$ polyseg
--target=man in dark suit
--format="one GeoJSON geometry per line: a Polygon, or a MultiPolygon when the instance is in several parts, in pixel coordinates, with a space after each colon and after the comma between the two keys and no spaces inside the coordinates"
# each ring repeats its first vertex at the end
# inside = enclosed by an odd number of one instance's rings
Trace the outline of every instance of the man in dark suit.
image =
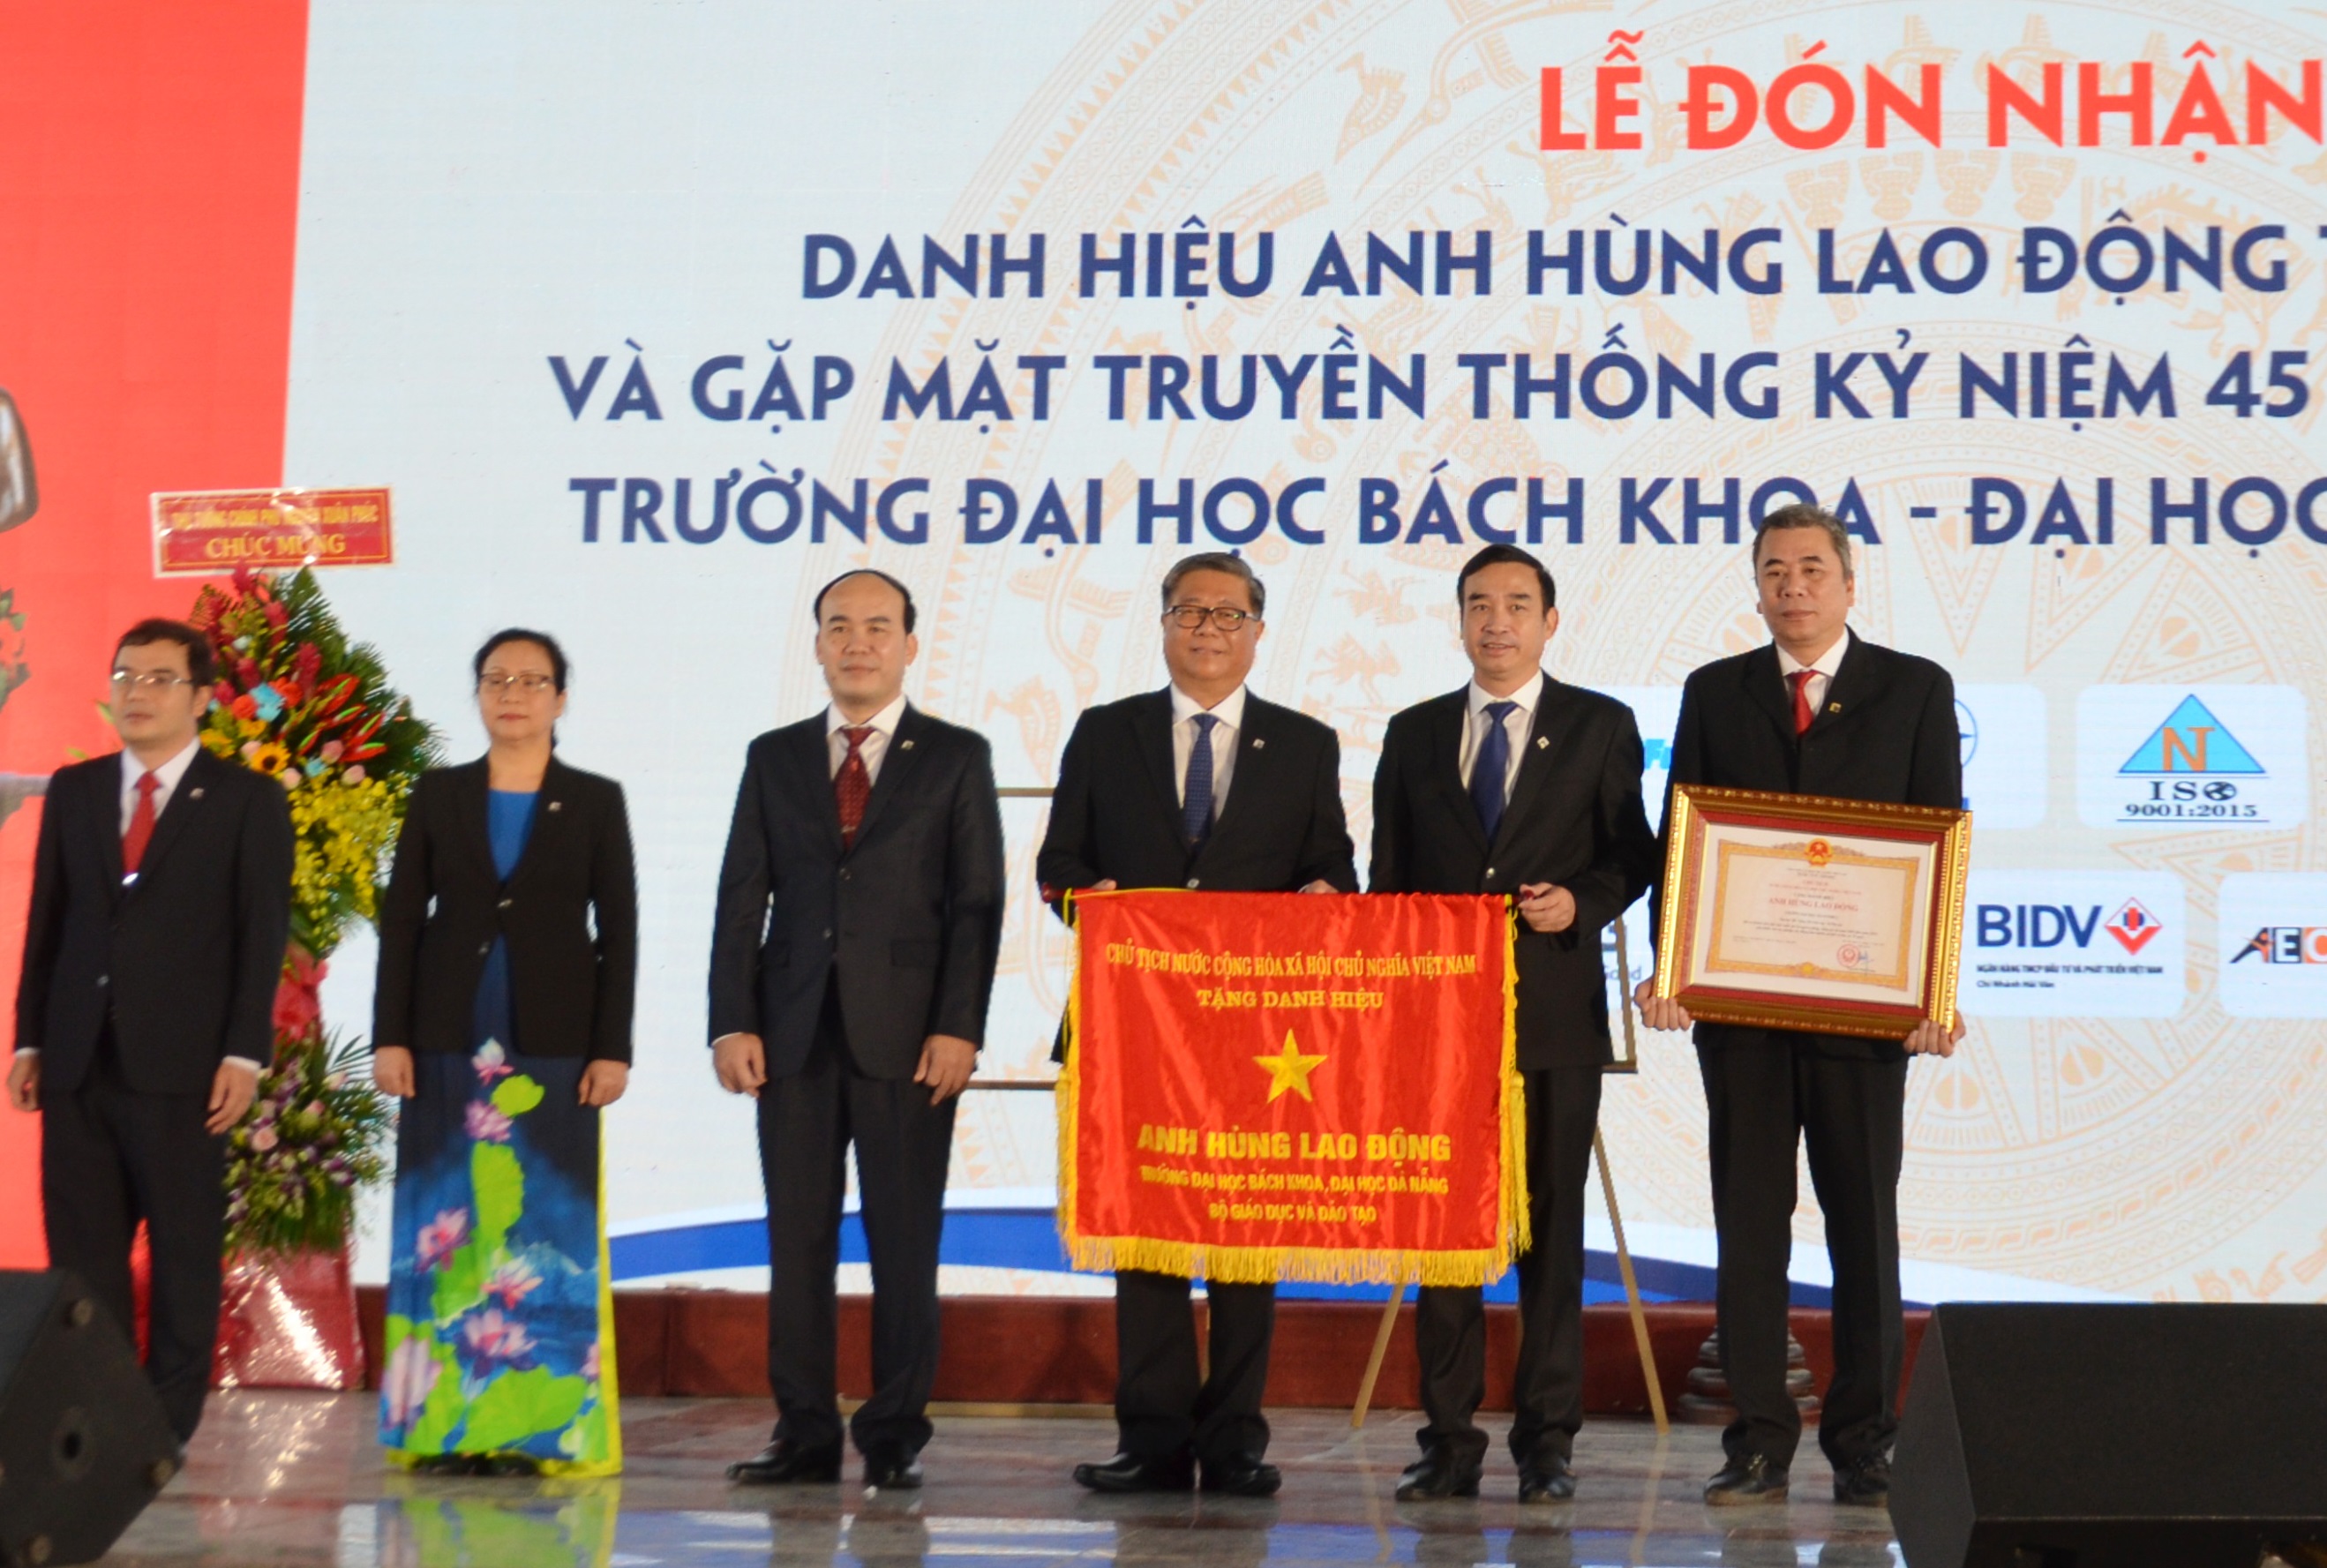
{"type": "Polygon", "coordinates": [[[722,869],[710,975],[709,1027],[720,1084],[757,1099],[771,1255],[769,1376],[780,1414],[771,1444],[728,1471],[732,1479],[770,1483],[837,1480],[844,1435],[836,1399],[836,1278],[847,1148],[854,1142],[874,1284],[872,1395],[848,1423],[869,1488],[918,1486],[930,1427],[925,1413],[939,1356],[937,1266],[957,1096],[972,1075],[984,1031],[1004,917],[1004,845],[989,745],[983,736],[928,716],[904,700],[903,677],[918,649],[910,591],[883,573],[857,570],[829,583],[816,599],[816,650],[832,700],[822,714],[761,736],[751,744],[722,869]]]}
{"type": "MultiPolygon", "coordinates": [[[[1783,1498],[1802,1422],[1786,1385],[1790,1258],[1798,1143],[1805,1143],[1832,1259],[1835,1374],[1826,1395],[1818,1442],[1835,1469],[1837,1501],[1879,1505],[1886,1501],[1903,1346],[1896,1211],[1908,1057],[1951,1053],[1963,1031],[1959,1016],[1948,1027],[1926,1021],[1903,1041],[1703,1023],[1694,1032],[1708,1109],[1713,1195],[1718,1239],[1717,1309],[1724,1371],[1741,1416],[1724,1433],[1725,1465],[1706,1486],[1707,1502],[1730,1505],[1783,1498]]],[[[1858,639],[1846,625],[1855,595],[1850,538],[1833,515],[1799,505],[1774,511],[1757,527],[1753,557],[1761,609],[1773,644],[1699,667],[1685,684],[1668,782],[1955,808],[1962,805],[1959,740],[1951,678],[1938,664],[1858,639]]],[[[1685,1029],[1693,1022],[1677,1000],[1653,998],[1645,981],[1635,994],[1649,1028],[1685,1029]]]]}
{"type": "MultiPolygon", "coordinates": [[[[1355,891],[1352,851],[1339,793],[1339,742],[1330,726],[1252,695],[1245,686],[1264,628],[1265,589],[1243,559],[1219,553],[1186,557],[1163,581],[1163,641],[1170,686],[1085,711],[1069,739],[1036,873],[1048,898],[1070,891],[1166,887],[1214,891],[1355,891]]],[[[1076,1467],[1078,1482],[1107,1492],[1187,1489],[1201,1460],[1205,1489],[1259,1497],[1275,1493],[1282,1478],[1264,1459],[1269,1429],[1260,1411],[1274,1321],[1274,1285],[1210,1283],[1210,1377],[1200,1377],[1188,1279],[1145,1271],[1117,1271],[1118,1453],[1107,1462],[1076,1467]]]]}
{"type": "MultiPolygon", "coordinates": [[[[1631,711],[1616,700],[1551,679],[1541,665],[1558,622],[1553,576],[1534,555],[1500,544],[1475,554],[1457,579],[1463,639],[1473,673],[1466,687],[1401,712],[1388,724],[1376,773],[1370,892],[1500,893],[1515,897],[1524,928],[1517,940],[1517,1062],[1525,1078],[1531,1247],[1519,1261],[1522,1328],[1509,1442],[1525,1504],[1573,1498],[1572,1450],[1583,1413],[1582,1308],[1585,1200],[1603,1066],[1612,1057],[1601,934],[1650,883],[1656,845],[1640,798],[1643,750],[1631,711]]],[[[1472,1420],[1485,1393],[1485,1314],[1479,1287],[1424,1286],[1418,1293],[1416,1335],[1426,1426],[1417,1434],[1424,1454],[1400,1479],[1399,1499],[1477,1495],[1487,1438],[1472,1420]]],[[[1500,1041],[1438,1042],[1442,1049],[1500,1050],[1500,1041]]]]}
{"type": "Polygon", "coordinates": [[[272,1044],[272,1011],[288,936],[294,840],[284,789],[271,779],[211,755],[197,738],[216,673],[207,639],[182,622],[153,620],[131,628],[116,649],[112,716],[124,750],[58,770],[49,785],[38,840],[8,1091],[16,1108],[42,1114],[42,1196],[51,1264],[79,1273],[128,1333],[134,1318],[129,1251],[138,1221],[147,1224],[152,1263],[147,1370],[182,1444],[196,1431],[210,1378],[220,1302],[225,1134],[248,1108],[272,1044]]]}

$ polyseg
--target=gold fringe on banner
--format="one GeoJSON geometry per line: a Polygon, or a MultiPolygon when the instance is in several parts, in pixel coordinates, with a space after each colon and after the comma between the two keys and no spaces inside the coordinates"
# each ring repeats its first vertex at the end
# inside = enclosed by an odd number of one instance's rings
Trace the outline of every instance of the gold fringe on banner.
{"type": "MultiPolygon", "coordinates": [[[[1059,1181],[1057,1227],[1072,1270],[1095,1273],[1141,1270],[1229,1283],[1269,1283],[1288,1281],[1351,1284],[1485,1285],[1500,1279],[1531,1243],[1526,1150],[1525,1085],[1517,1066],[1516,910],[1511,908],[1505,929],[1500,1113],[1500,1177],[1497,1196],[1496,1245],[1492,1249],[1416,1251],[1355,1248],[1218,1246],[1141,1237],[1095,1237],[1081,1235],[1078,1211],[1078,1133],[1079,1105],[1079,1021],[1084,966],[1079,933],[1066,1015],[1064,1060],[1055,1085],[1059,1181]]],[[[1072,929],[1072,894],[1068,894],[1066,910],[1072,929]]]]}

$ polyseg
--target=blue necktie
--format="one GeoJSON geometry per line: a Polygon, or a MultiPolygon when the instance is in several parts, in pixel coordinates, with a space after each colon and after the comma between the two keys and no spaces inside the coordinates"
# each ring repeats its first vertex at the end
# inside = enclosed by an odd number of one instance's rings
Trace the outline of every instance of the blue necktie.
{"type": "Polygon", "coordinates": [[[1509,752],[1505,721],[1518,705],[1510,700],[1487,704],[1482,711],[1490,723],[1481,739],[1473,760],[1469,792],[1486,837],[1492,844],[1506,806],[1505,781],[1509,752]]]}
{"type": "Polygon", "coordinates": [[[1201,845],[1208,834],[1211,817],[1213,797],[1213,762],[1210,732],[1220,721],[1209,712],[1192,715],[1197,732],[1186,770],[1183,795],[1183,827],[1191,843],[1201,845]]]}

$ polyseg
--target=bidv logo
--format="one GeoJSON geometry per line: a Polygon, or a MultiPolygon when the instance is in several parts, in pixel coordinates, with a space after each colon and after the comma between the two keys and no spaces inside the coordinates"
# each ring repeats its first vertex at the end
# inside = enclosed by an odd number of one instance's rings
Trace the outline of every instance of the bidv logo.
{"type": "Polygon", "coordinates": [[[1967,1013],[2009,1016],[2171,1016],[2180,1009],[2183,990],[2182,896],[2178,880],[2168,874],[2093,872],[1973,872],[1970,880],[1962,1005],[1967,1013]]]}
{"type": "Polygon", "coordinates": [[[1977,946],[1983,948],[2012,947],[2037,950],[2070,946],[2079,951],[2089,948],[2098,932],[2107,934],[2127,954],[2138,954],[2163,930],[2163,923],[2136,900],[2128,899],[2103,924],[2101,904],[1983,904],[1976,906],[1977,946]]]}
{"type": "Polygon", "coordinates": [[[2217,978],[2221,1006],[2229,1016],[2249,1018],[2327,1018],[2327,873],[2237,873],[2223,877],[2220,897],[2220,929],[2222,934],[2217,978]]]}
{"type": "Polygon", "coordinates": [[[2293,688],[2256,686],[2201,688],[2108,687],[2089,689],[2079,702],[2080,814],[2093,826],[2154,826],[2187,829],[2286,826],[2307,815],[2307,783],[2299,766],[2274,769],[2274,760],[2304,755],[2303,695],[2293,688]]]}

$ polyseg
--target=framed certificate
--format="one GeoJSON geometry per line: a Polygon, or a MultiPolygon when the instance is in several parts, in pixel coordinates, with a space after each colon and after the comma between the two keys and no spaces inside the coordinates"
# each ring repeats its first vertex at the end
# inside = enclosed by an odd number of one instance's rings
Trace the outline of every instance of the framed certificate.
{"type": "Polygon", "coordinates": [[[1951,1022],[1956,1003],[1971,820],[1968,811],[1682,785],[1673,789],[1653,994],[1676,999],[1703,1021],[1898,1039],[1925,1020],[1951,1022]]]}

